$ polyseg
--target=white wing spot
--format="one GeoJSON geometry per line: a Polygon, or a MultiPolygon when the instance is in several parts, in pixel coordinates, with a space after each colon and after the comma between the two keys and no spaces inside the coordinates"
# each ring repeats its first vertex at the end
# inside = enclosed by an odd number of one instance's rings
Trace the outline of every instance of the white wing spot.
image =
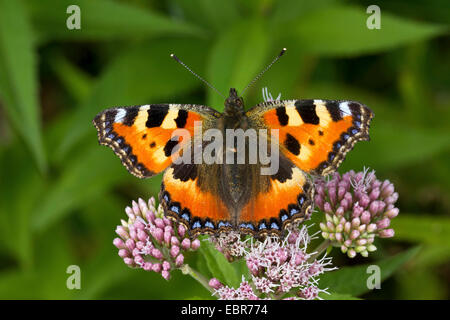
{"type": "Polygon", "coordinates": [[[118,109],[115,118],[114,122],[118,123],[122,123],[123,120],[126,115],[126,113],[127,113],[125,109],[118,109]]]}
{"type": "Polygon", "coordinates": [[[343,117],[347,115],[352,115],[352,114],[349,107],[348,102],[343,102],[341,103],[340,103],[339,107],[341,111],[341,114],[343,117]]]}

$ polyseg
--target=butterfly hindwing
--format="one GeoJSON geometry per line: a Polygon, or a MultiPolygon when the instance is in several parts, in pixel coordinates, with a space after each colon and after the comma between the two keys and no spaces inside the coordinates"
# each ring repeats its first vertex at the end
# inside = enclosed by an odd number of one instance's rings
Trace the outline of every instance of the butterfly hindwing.
{"type": "Polygon", "coordinates": [[[316,175],[326,175],[336,170],[347,154],[353,147],[356,142],[369,139],[369,127],[373,114],[369,108],[357,102],[351,101],[317,100],[286,100],[284,101],[270,101],[258,105],[247,112],[247,116],[255,121],[260,121],[262,125],[270,129],[278,129],[278,140],[281,152],[299,168],[305,172],[316,175]]]}
{"type": "Polygon", "coordinates": [[[166,169],[172,162],[172,154],[176,156],[176,152],[188,141],[183,141],[183,137],[171,136],[176,129],[186,129],[192,137],[196,121],[202,122],[217,117],[219,113],[205,106],[176,104],[153,104],[139,106],[111,108],[100,113],[94,118],[93,123],[97,129],[99,142],[112,148],[129,172],[140,178],[150,177],[166,169]]]}
{"type": "MultiPolygon", "coordinates": [[[[195,164],[174,164],[164,172],[161,190],[159,196],[160,201],[165,211],[166,216],[186,226],[192,237],[199,233],[214,233],[220,230],[230,229],[232,227],[231,220],[230,211],[223,200],[218,193],[215,187],[210,188],[206,187],[207,183],[204,179],[209,179],[209,186],[217,185],[217,181],[212,181],[214,176],[202,173],[202,166],[195,164]]],[[[214,167],[208,167],[208,170],[214,170],[214,167]]]]}
{"type": "Polygon", "coordinates": [[[312,183],[307,175],[290,161],[282,155],[280,155],[279,162],[279,168],[275,174],[269,175],[253,175],[257,183],[248,182],[258,187],[252,189],[250,197],[240,210],[238,226],[241,230],[255,234],[261,235],[266,234],[275,234],[280,235],[286,226],[294,222],[301,222],[309,218],[313,207],[312,201],[314,193],[314,189],[312,183]]]}

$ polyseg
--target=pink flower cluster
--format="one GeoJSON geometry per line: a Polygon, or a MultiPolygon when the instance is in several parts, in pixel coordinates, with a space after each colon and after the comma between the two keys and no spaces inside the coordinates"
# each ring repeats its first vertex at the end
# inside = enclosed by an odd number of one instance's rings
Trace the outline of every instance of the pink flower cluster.
{"type": "Polygon", "coordinates": [[[132,202],[132,207],[127,207],[125,211],[128,217],[128,221],[121,220],[122,224],[116,228],[116,233],[120,236],[114,239],[113,243],[119,250],[118,254],[128,266],[136,268],[141,268],[147,271],[153,271],[161,274],[164,279],[168,280],[170,277],[170,271],[182,267],[184,260],[184,253],[190,250],[195,250],[199,248],[201,242],[197,239],[191,241],[187,235],[186,228],[182,225],[177,225],[163,216],[163,210],[160,205],[156,211],[154,198],[152,196],[147,203],[141,199],[132,202]]]}
{"type": "Polygon", "coordinates": [[[398,215],[399,211],[394,205],[398,198],[398,193],[394,191],[394,186],[388,179],[382,182],[376,179],[374,171],[368,172],[368,170],[356,173],[352,170],[342,175],[335,173],[332,179],[327,182],[321,179],[316,181],[316,192],[315,203],[318,208],[325,213],[325,221],[320,224],[323,238],[332,241],[333,246],[339,246],[342,252],[352,258],[359,253],[366,258],[370,252],[377,250],[373,243],[375,237],[388,238],[394,236],[394,230],[389,228],[391,220],[398,215]]]}
{"type": "Polygon", "coordinates": [[[301,229],[291,228],[287,237],[281,240],[277,237],[268,237],[263,241],[256,241],[252,243],[245,242],[241,245],[249,247],[245,252],[245,260],[250,273],[250,279],[247,280],[243,278],[239,288],[235,289],[224,285],[214,278],[210,280],[209,285],[216,290],[214,294],[221,299],[242,299],[246,300],[291,298],[298,299],[317,299],[320,292],[326,291],[318,288],[318,276],[324,272],[335,269],[327,266],[331,264],[330,258],[324,257],[316,259],[314,253],[307,253],[307,247],[311,239],[308,234],[307,227],[303,226],[301,229]]]}

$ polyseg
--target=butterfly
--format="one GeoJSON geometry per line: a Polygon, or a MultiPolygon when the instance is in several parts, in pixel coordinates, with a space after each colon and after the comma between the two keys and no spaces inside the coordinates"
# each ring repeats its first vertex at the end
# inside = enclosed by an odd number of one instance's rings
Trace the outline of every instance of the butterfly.
{"type": "MultiPolygon", "coordinates": [[[[257,236],[272,234],[279,235],[291,223],[308,219],[313,209],[314,187],[312,177],[327,175],[335,171],[356,142],[369,139],[369,126],[374,113],[366,106],[356,101],[312,100],[285,100],[265,101],[245,112],[243,98],[238,95],[235,89],[231,87],[223,114],[207,106],[186,104],[153,104],[138,106],[111,108],[99,113],[93,121],[98,133],[99,143],[112,148],[129,172],[139,178],[147,178],[164,171],[159,199],[167,217],[186,226],[191,236],[206,233],[215,233],[228,230],[237,230],[257,236]],[[198,163],[194,161],[176,162],[188,148],[205,147],[209,144],[199,137],[211,128],[224,133],[228,130],[262,129],[277,133],[277,137],[268,133],[265,138],[278,147],[278,171],[262,175],[260,169],[265,166],[259,160],[255,163],[198,163]],[[181,129],[189,133],[188,137],[174,137],[174,132],[181,129]]],[[[223,156],[228,151],[225,142],[216,157],[223,156]]],[[[237,141],[233,141],[230,149],[236,153],[237,141]]]]}

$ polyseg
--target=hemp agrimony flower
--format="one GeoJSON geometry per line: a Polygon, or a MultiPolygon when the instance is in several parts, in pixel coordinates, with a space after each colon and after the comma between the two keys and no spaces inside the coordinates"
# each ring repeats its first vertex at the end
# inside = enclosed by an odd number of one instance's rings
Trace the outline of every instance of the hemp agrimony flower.
{"type": "Polygon", "coordinates": [[[366,168],[363,172],[356,173],[352,170],[342,175],[335,173],[329,181],[320,179],[315,182],[316,188],[315,205],[325,213],[325,220],[320,225],[323,238],[329,240],[335,246],[339,246],[342,252],[352,258],[359,253],[366,258],[370,252],[377,250],[373,242],[376,237],[385,238],[394,237],[394,230],[389,227],[391,220],[397,216],[400,210],[394,206],[398,198],[398,194],[389,180],[381,181],[377,180],[374,171],[369,172],[366,168]]]}
{"type": "MultiPolygon", "coordinates": [[[[335,269],[328,267],[331,263],[331,258],[325,257],[316,260],[315,252],[308,253],[307,248],[311,239],[308,234],[307,227],[303,226],[300,230],[292,227],[288,235],[283,240],[277,237],[269,236],[263,241],[256,241],[246,240],[240,245],[250,273],[250,278],[246,280],[243,276],[240,286],[235,289],[224,285],[214,278],[210,280],[209,285],[215,290],[214,294],[221,299],[242,299],[246,300],[291,298],[298,299],[317,299],[320,292],[327,292],[318,288],[318,278],[321,273],[335,269]]],[[[236,240],[233,245],[240,241],[236,240]]]]}
{"type": "Polygon", "coordinates": [[[147,271],[153,271],[161,274],[164,279],[168,280],[170,277],[170,271],[181,267],[184,262],[184,253],[190,250],[195,250],[199,248],[200,242],[198,239],[190,240],[187,236],[186,228],[182,225],[177,225],[168,219],[164,217],[163,210],[160,205],[156,211],[154,198],[152,196],[147,203],[141,199],[132,202],[132,207],[127,207],[125,211],[128,217],[128,221],[122,220],[122,224],[115,229],[120,238],[115,238],[113,243],[119,250],[118,254],[128,266],[136,268],[141,268],[147,271]]]}

